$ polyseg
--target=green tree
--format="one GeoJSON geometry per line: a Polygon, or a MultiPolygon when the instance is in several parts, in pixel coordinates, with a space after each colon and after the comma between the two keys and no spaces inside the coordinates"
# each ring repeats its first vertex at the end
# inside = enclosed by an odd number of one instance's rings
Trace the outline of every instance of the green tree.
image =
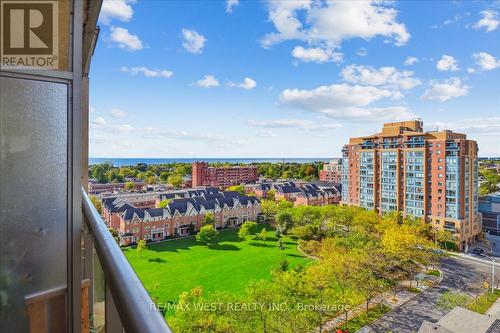
{"type": "Polygon", "coordinates": [[[253,234],[255,234],[257,230],[257,223],[253,221],[247,221],[243,223],[238,232],[239,239],[240,238],[245,239],[252,235],[253,234]]]}
{"type": "Polygon", "coordinates": [[[171,174],[168,178],[168,183],[176,188],[179,188],[182,184],[182,176],[177,174],[171,174]]]}
{"type": "Polygon", "coordinates": [[[91,201],[94,206],[99,213],[102,214],[102,203],[100,199],[97,196],[91,195],[90,198],[91,201]]]}
{"type": "Polygon", "coordinates": [[[245,194],[244,186],[240,184],[241,185],[235,185],[231,186],[226,189],[228,191],[235,191],[240,193],[241,194],[245,194]]]}
{"type": "Polygon", "coordinates": [[[204,215],[203,220],[203,224],[206,225],[215,225],[215,216],[212,212],[208,212],[204,215]]]}
{"type": "Polygon", "coordinates": [[[196,236],[196,239],[201,242],[207,244],[212,244],[216,238],[219,233],[213,226],[214,225],[205,225],[200,228],[200,230],[196,236]]]}
{"type": "Polygon", "coordinates": [[[126,182],[124,185],[124,189],[126,190],[130,190],[134,189],[134,183],[129,181],[130,182],[126,182]]]}
{"type": "Polygon", "coordinates": [[[284,249],[283,240],[280,236],[280,238],[278,238],[277,244],[279,249],[281,250],[279,251],[283,251],[284,249]]]}
{"type": "Polygon", "coordinates": [[[289,263],[286,259],[282,259],[279,264],[279,270],[283,272],[288,270],[289,268],[289,263]]]}
{"type": "Polygon", "coordinates": [[[283,234],[287,234],[288,230],[293,226],[293,218],[291,213],[287,211],[279,211],[276,215],[275,220],[276,224],[276,228],[280,230],[283,234]]]}
{"type": "Polygon", "coordinates": [[[147,244],[146,240],[142,239],[137,242],[137,246],[136,250],[139,252],[141,259],[142,257],[143,251],[147,249],[147,244]]]}
{"type": "Polygon", "coordinates": [[[167,207],[172,201],[172,199],[164,199],[158,204],[158,208],[167,208],[167,207]]]}
{"type": "Polygon", "coordinates": [[[119,246],[120,244],[120,239],[119,234],[117,230],[110,227],[108,227],[108,229],[111,234],[117,243],[119,246]]]}
{"type": "Polygon", "coordinates": [[[275,197],[276,191],[275,189],[271,189],[266,192],[266,199],[271,201],[275,201],[275,197]]]}
{"type": "Polygon", "coordinates": [[[263,240],[261,241],[266,241],[267,239],[267,230],[264,228],[263,227],[258,235],[258,239],[263,240]]]}

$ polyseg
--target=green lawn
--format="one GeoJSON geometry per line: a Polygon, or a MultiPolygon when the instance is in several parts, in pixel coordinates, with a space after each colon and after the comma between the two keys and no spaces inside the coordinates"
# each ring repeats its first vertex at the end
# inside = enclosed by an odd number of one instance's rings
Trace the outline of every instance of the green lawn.
{"type": "Polygon", "coordinates": [[[389,311],[391,309],[387,306],[378,304],[368,310],[368,313],[364,312],[361,314],[349,320],[348,319],[347,327],[343,326],[343,329],[349,332],[355,332],[363,327],[368,324],[377,319],[389,311]]]}
{"type": "MultiPolygon", "coordinates": [[[[300,264],[305,264],[310,261],[297,251],[297,243],[289,237],[284,237],[283,242],[285,249],[281,252],[277,245],[277,240],[272,230],[268,229],[268,238],[265,242],[260,240],[242,240],[237,237],[237,229],[220,231],[218,244],[208,247],[199,243],[192,237],[148,245],[148,249],[143,251],[141,257],[135,248],[124,248],[124,253],[141,280],[150,294],[160,302],[177,302],[180,293],[191,289],[197,286],[202,286],[206,296],[215,291],[227,291],[235,293],[242,293],[250,280],[267,279],[271,277],[270,271],[278,266],[282,259],[287,259],[291,267],[300,264]]],[[[259,230],[263,227],[259,226],[259,230]]]]}
{"type": "Polygon", "coordinates": [[[492,294],[490,290],[479,297],[478,298],[476,302],[472,302],[470,306],[469,307],[470,310],[484,314],[493,304],[500,296],[500,290],[496,289],[492,294]]]}

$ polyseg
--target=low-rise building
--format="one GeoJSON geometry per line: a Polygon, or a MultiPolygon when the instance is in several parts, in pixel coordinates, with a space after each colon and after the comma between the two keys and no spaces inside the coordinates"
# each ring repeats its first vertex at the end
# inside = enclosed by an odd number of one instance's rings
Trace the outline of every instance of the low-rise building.
{"type": "Polygon", "coordinates": [[[286,200],[294,203],[295,206],[304,205],[319,205],[336,204],[340,202],[341,198],[341,185],[329,182],[324,182],[286,181],[279,181],[281,182],[261,183],[246,187],[245,189],[248,193],[252,192],[259,198],[265,198],[271,190],[273,191],[275,200],[286,200]]]}
{"type": "Polygon", "coordinates": [[[184,236],[195,233],[199,230],[202,225],[204,216],[208,213],[212,213],[215,218],[215,227],[219,229],[238,226],[248,220],[258,220],[260,212],[260,203],[257,198],[230,191],[221,192],[217,189],[210,188],[182,191],[175,191],[175,193],[166,193],[159,195],[156,202],[168,199],[168,204],[163,208],[154,208],[140,209],[120,198],[106,198],[103,202],[104,217],[109,226],[117,230],[120,237],[120,244],[129,245],[143,239],[150,241],[157,241],[172,237],[184,236]]]}
{"type": "Polygon", "coordinates": [[[447,314],[436,323],[433,323],[426,320],[422,323],[418,333],[476,333],[491,333],[500,332],[500,322],[498,314],[482,314],[460,307],[456,307],[447,314]]]}
{"type": "MultiPolygon", "coordinates": [[[[123,182],[124,183],[99,183],[89,182],[88,185],[88,192],[91,194],[99,194],[105,192],[113,191],[118,190],[124,190],[127,183],[123,182]]],[[[145,188],[147,184],[143,181],[134,181],[136,182],[131,182],[134,186],[133,190],[141,190],[145,188]]]]}
{"type": "Polygon", "coordinates": [[[500,236],[500,192],[479,198],[479,211],[482,215],[482,225],[483,231],[492,235],[500,236]]]}

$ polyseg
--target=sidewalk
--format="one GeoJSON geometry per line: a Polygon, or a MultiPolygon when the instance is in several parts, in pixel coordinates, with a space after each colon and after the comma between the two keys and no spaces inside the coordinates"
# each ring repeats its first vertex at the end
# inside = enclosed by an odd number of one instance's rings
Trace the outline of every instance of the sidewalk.
{"type": "Polygon", "coordinates": [[[492,305],[485,313],[485,314],[494,316],[498,318],[500,315],[500,298],[498,298],[492,305]]]}
{"type": "MultiPolygon", "coordinates": [[[[408,281],[404,281],[399,285],[401,289],[396,294],[396,299],[394,299],[394,292],[390,291],[384,293],[371,301],[369,307],[370,309],[381,304],[381,303],[391,308],[391,310],[397,308],[420,293],[409,292],[407,288],[408,281]]],[[[343,313],[323,324],[323,330],[326,332],[333,331],[345,321],[345,314],[343,313]]],[[[348,320],[366,312],[366,303],[362,303],[348,312],[348,320]]],[[[429,288],[425,283],[420,283],[419,290],[422,292],[429,288]]],[[[357,332],[370,332],[368,324],[357,332]]],[[[432,280],[438,278],[431,276],[428,277],[432,280]]]]}

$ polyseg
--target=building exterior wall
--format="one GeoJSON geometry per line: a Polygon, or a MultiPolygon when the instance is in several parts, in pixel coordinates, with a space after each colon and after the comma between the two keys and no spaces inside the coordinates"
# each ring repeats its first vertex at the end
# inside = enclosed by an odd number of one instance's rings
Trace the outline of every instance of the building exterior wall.
{"type": "MultiPolygon", "coordinates": [[[[187,215],[175,214],[173,216],[161,217],[150,219],[134,217],[131,221],[124,220],[122,215],[116,214],[118,217],[117,229],[121,237],[121,245],[129,245],[141,239],[156,241],[162,240],[169,237],[185,236],[181,233],[181,229],[188,228],[192,225],[193,231],[198,232],[202,225],[205,213],[200,214],[187,215]]],[[[256,221],[261,211],[259,205],[255,205],[248,207],[227,208],[214,212],[215,222],[215,227],[219,229],[239,226],[245,221],[249,220],[256,221]]]]}
{"type": "Polygon", "coordinates": [[[323,165],[323,170],[320,171],[319,177],[321,181],[327,181],[331,182],[340,183],[342,178],[342,159],[333,159],[328,163],[323,165]]]}
{"type": "Polygon", "coordinates": [[[209,167],[207,162],[194,162],[192,166],[192,187],[207,186],[212,186],[226,188],[230,186],[258,181],[258,172],[256,166],[244,166],[222,167],[209,167]]]}
{"type": "Polygon", "coordinates": [[[342,203],[376,210],[381,214],[396,210],[402,211],[406,215],[420,217],[431,223],[435,229],[450,231],[457,235],[464,245],[473,243],[481,228],[481,216],[478,211],[478,150],[476,142],[467,139],[465,135],[448,131],[434,132],[423,132],[421,121],[416,121],[384,124],[382,132],[369,136],[350,139],[343,149],[342,190],[342,203]]]}

